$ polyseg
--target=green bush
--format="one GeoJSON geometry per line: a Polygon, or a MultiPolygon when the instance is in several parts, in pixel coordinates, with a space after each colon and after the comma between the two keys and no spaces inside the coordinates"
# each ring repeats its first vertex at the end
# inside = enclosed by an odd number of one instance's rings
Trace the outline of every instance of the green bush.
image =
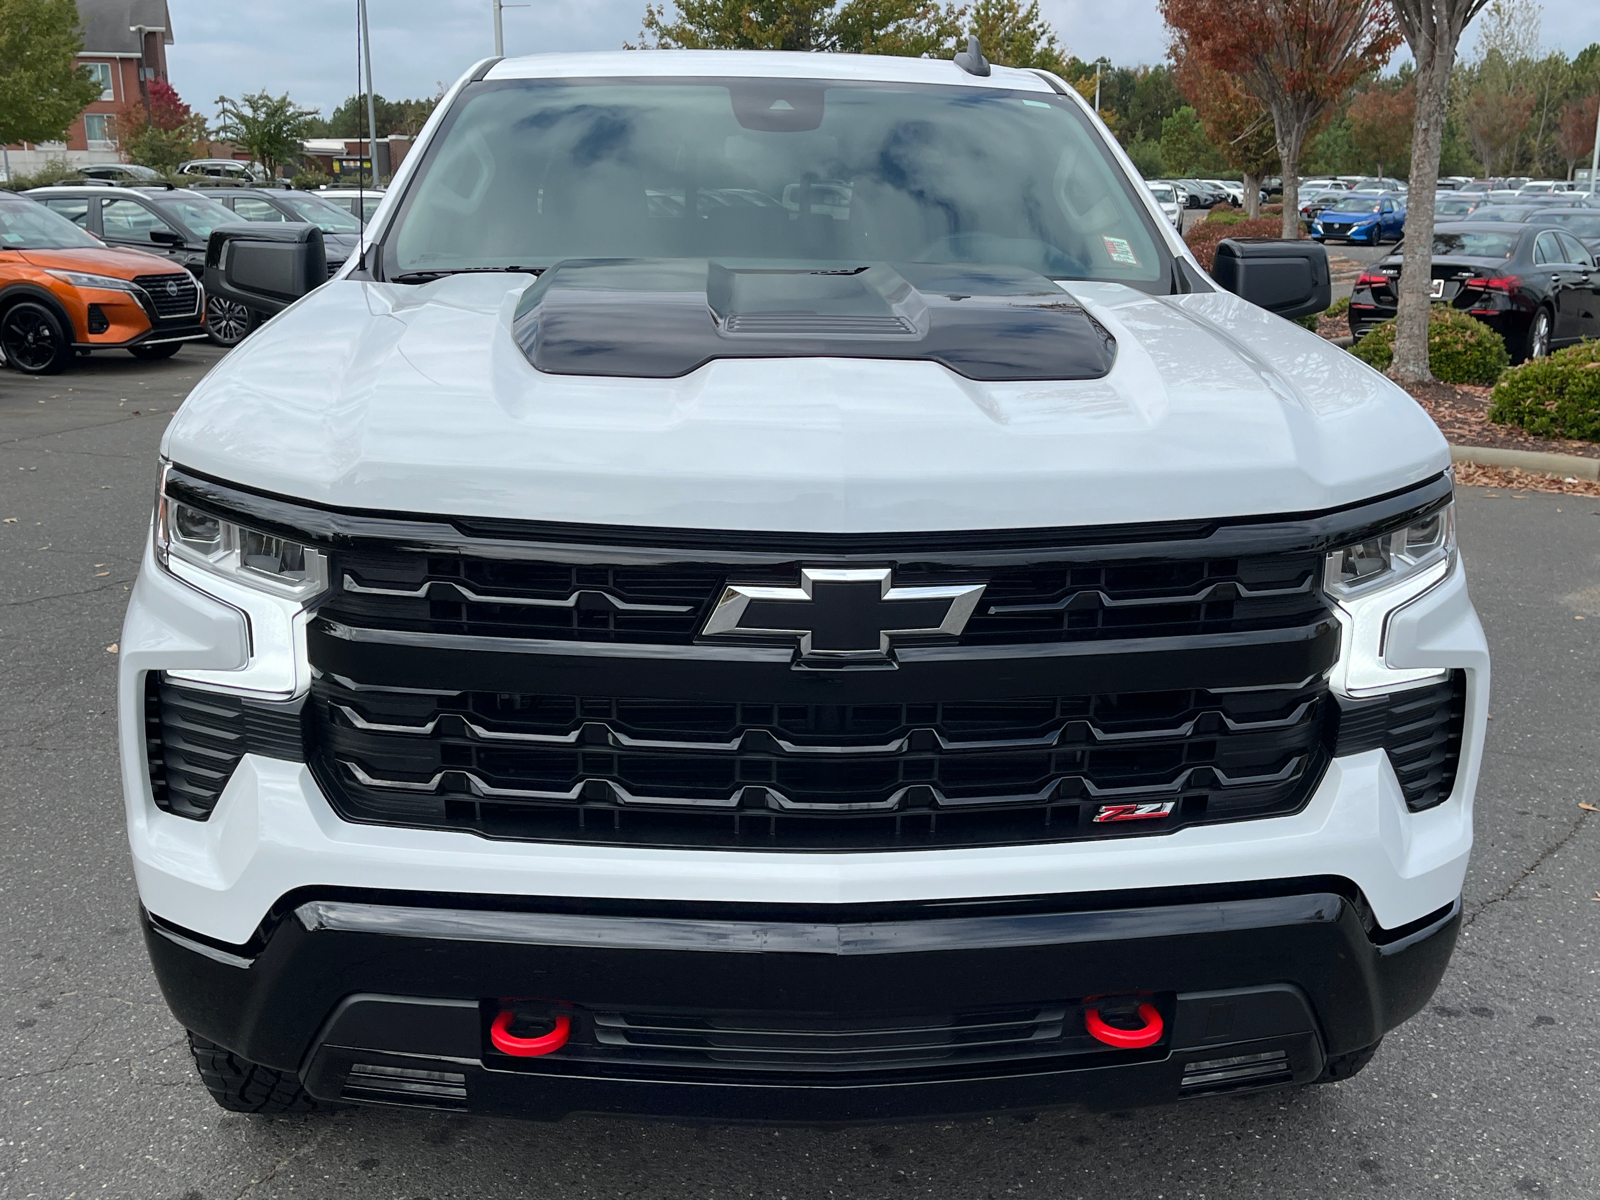
{"type": "Polygon", "coordinates": [[[1325,316],[1336,319],[1347,316],[1350,305],[1350,296],[1345,296],[1334,301],[1325,312],[1325,316]]]}
{"type": "Polygon", "coordinates": [[[1517,425],[1533,435],[1600,441],[1600,341],[1588,341],[1540,359],[1531,360],[1505,373],[1492,394],[1488,419],[1497,423],[1517,425]]]}
{"type": "Polygon", "coordinates": [[[1211,209],[1205,220],[1210,223],[1230,226],[1239,224],[1248,219],[1242,209],[1218,206],[1211,209]]]}
{"type": "MultiPolygon", "coordinates": [[[[1500,334],[1469,315],[1444,305],[1434,305],[1431,311],[1429,333],[1429,361],[1434,377],[1445,383],[1485,385],[1494,383],[1509,364],[1509,355],[1500,334]]],[[[1392,363],[1395,338],[1395,323],[1388,321],[1376,327],[1355,344],[1351,352],[1378,370],[1386,371],[1392,363]]]]}

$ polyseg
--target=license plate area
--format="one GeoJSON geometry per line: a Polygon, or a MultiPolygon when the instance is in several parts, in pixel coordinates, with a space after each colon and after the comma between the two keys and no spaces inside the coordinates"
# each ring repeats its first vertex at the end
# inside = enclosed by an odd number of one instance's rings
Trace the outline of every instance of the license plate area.
{"type": "Polygon", "coordinates": [[[1430,290],[1430,298],[1436,300],[1443,299],[1446,280],[1440,278],[1436,278],[1431,281],[1430,290]]]}

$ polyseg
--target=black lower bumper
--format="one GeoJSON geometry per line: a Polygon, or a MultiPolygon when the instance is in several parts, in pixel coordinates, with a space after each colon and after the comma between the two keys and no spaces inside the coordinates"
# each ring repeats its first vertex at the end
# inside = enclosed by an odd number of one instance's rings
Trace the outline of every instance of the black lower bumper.
{"type": "Polygon", "coordinates": [[[1077,1105],[1122,1108],[1226,1091],[1311,1082],[1418,1011],[1435,989],[1455,944],[1460,905],[1390,935],[1370,928],[1354,890],[1298,890],[1291,884],[1255,897],[1141,896],[1136,906],[1063,909],[1043,900],[825,919],[752,917],[746,910],[618,910],[608,913],[468,907],[462,898],[319,897],[301,901],[256,948],[222,948],[147,916],[146,939],[166,999],[185,1026],[253,1061],[297,1073],[319,1098],[549,1118],[584,1110],[688,1119],[851,1122],[1077,1105]],[[1150,1003],[1161,1014],[1161,1039],[1146,1048],[1113,1048],[1089,1036],[1085,1009],[1129,1007],[1150,1003]],[[489,1025],[509,1007],[529,1037],[565,1015],[571,1040],[545,1057],[512,1057],[494,1048],[489,1025]]]}

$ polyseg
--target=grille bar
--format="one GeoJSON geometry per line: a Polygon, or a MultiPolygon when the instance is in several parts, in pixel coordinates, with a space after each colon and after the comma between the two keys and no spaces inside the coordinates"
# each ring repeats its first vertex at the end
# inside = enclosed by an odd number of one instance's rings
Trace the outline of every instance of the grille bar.
{"type": "Polygon", "coordinates": [[[1451,795],[1459,765],[1464,730],[1466,691],[1465,672],[1457,671],[1441,683],[1401,691],[1379,699],[1344,704],[1340,714],[1336,754],[1345,755],[1381,748],[1387,751],[1410,811],[1417,812],[1442,804],[1451,795]]]}

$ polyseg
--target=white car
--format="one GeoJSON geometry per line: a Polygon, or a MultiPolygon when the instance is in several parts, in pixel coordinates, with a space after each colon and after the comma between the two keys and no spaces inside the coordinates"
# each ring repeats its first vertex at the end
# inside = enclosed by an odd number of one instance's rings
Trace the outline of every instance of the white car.
{"type": "Polygon", "coordinates": [[[383,198],[385,193],[384,188],[336,188],[325,187],[317,189],[314,194],[335,204],[354,215],[365,224],[371,220],[383,198]]]}
{"type": "Polygon", "coordinates": [[[1167,220],[1176,229],[1180,230],[1184,205],[1174,184],[1169,183],[1154,181],[1147,182],[1146,186],[1167,220]]]}
{"type": "Polygon", "coordinates": [[[1449,446],[1422,409],[1384,376],[1290,320],[1328,304],[1326,252],[1308,242],[1224,241],[1210,278],[1077,91],[1045,73],[989,66],[975,46],[953,61],[732,51],[557,54],[478,63],[441,100],[354,255],[330,282],[313,226],[224,229],[206,284],[233,298],[306,293],[210,370],[165,429],[155,518],[119,644],[121,762],[133,863],[154,972],[222,1106],[262,1114],[355,1103],[551,1118],[574,1110],[830,1124],[1083,1103],[1108,1108],[1346,1078],[1431,997],[1456,941],[1485,725],[1489,658],[1455,547],[1449,446]]]}
{"type": "Polygon", "coordinates": [[[1244,189],[1242,183],[1228,180],[1213,180],[1209,179],[1201,181],[1211,184],[1225,192],[1235,208],[1244,204],[1244,189]]]}

